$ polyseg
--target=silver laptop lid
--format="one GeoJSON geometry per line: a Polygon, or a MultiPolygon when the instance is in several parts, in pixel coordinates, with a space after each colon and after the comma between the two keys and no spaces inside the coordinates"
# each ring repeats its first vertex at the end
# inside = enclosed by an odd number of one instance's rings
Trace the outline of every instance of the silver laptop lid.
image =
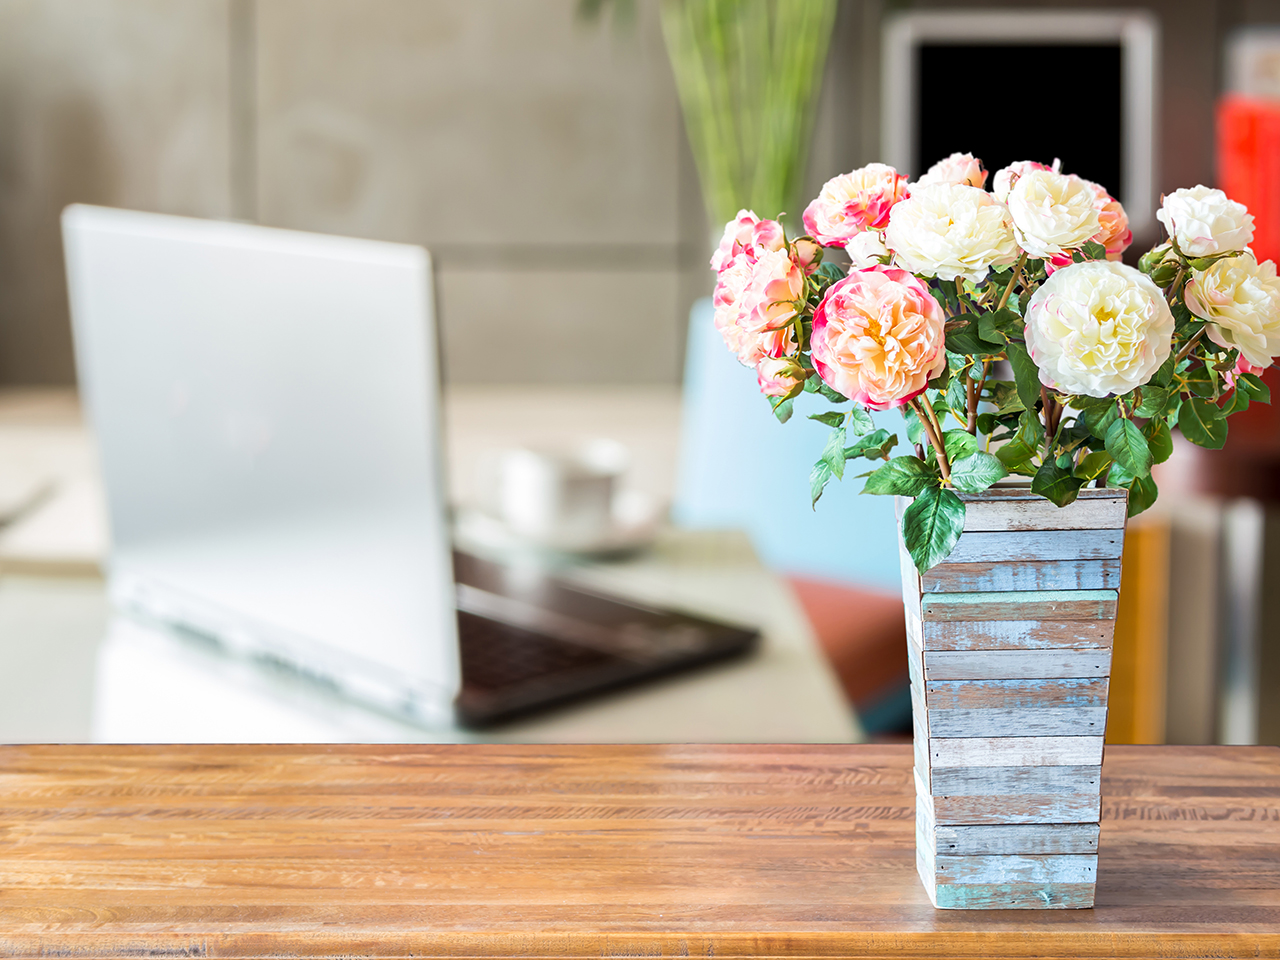
{"type": "Polygon", "coordinates": [[[112,527],[109,582],[116,601],[323,676],[357,695],[426,715],[447,708],[460,683],[453,592],[439,461],[439,406],[429,258],[420,247],[77,205],[62,216],[80,390],[99,445],[112,527]]]}

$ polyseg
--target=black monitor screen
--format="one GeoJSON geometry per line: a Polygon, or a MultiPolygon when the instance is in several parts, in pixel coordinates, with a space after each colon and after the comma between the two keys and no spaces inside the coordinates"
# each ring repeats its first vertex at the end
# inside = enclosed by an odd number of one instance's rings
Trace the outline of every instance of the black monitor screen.
{"type": "Polygon", "coordinates": [[[1114,196],[1122,196],[1122,51],[1119,44],[923,44],[918,47],[915,175],[919,175],[937,161],[955,152],[968,152],[980,158],[991,173],[1016,160],[1033,160],[1049,163],[1061,157],[1062,169],[1103,185],[1114,196]]]}

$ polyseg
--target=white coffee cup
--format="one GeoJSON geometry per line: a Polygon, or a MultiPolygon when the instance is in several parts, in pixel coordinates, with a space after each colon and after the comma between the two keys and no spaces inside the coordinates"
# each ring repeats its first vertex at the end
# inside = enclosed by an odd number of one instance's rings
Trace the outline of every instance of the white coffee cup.
{"type": "Polygon", "coordinates": [[[523,447],[506,450],[497,461],[496,482],[492,486],[491,513],[503,522],[512,533],[530,540],[569,549],[588,547],[609,535],[614,523],[614,502],[618,483],[628,466],[629,456],[626,447],[615,441],[601,439],[569,448],[523,447]]]}

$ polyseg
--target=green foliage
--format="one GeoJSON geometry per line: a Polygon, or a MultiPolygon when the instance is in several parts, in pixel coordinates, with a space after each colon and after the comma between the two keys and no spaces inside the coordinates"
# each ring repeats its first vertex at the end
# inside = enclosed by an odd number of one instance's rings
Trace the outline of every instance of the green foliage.
{"type": "Polygon", "coordinates": [[[1043,439],[1044,431],[1039,419],[1029,411],[1025,411],[1020,416],[1016,433],[1009,441],[998,449],[995,454],[1004,466],[1011,471],[1028,463],[1035,455],[1043,439]]]}
{"type": "Polygon", "coordinates": [[[842,427],[837,427],[829,436],[821,457],[821,461],[827,463],[833,475],[843,480],[844,468],[846,458],[844,454],[846,430],[842,427]]]}
{"type": "Polygon", "coordinates": [[[1173,449],[1172,433],[1167,422],[1161,419],[1152,419],[1144,426],[1142,431],[1146,439],[1154,463],[1163,463],[1172,455],[1173,449]]]}
{"type": "Polygon", "coordinates": [[[977,493],[988,488],[997,481],[1008,476],[1008,472],[998,458],[985,452],[975,452],[951,462],[951,483],[960,491],[970,493],[977,493]]]}
{"type": "Polygon", "coordinates": [[[898,443],[898,436],[882,428],[863,436],[854,444],[844,449],[845,460],[863,457],[870,460],[887,459],[889,451],[898,443]]]}
{"type": "Polygon", "coordinates": [[[918,496],[926,490],[936,488],[940,483],[940,477],[935,470],[915,456],[900,456],[889,460],[868,477],[864,486],[863,493],[879,495],[896,495],[910,497],[918,496]]]}
{"type": "Polygon", "coordinates": [[[929,486],[903,511],[902,528],[904,543],[918,571],[925,572],[951,552],[963,531],[965,512],[964,503],[950,490],[929,486]]]}
{"type": "Polygon", "coordinates": [[[1038,369],[1027,351],[1025,344],[1010,340],[1006,348],[1006,354],[1014,373],[1018,396],[1026,410],[1034,410],[1040,397],[1041,386],[1038,369]]]}
{"type": "Polygon", "coordinates": [[[1105,441],[1107,452],[1117,464],[1135,476],[1147,476],[1150,472],[1153,459],[1147,440],[1140,429],[1129,419],[1117,419],[1107,431],[1105,441]]]}
{"type": "Polygon", "coordinates": [[[1079,491],[1086,481],[1080,477],[1074,476],[1070,469],[1063,468],[1054,461],[1050,461],[1041,465],[1036,472],[1031,485],[1032,492],[1039,494],[1060,507],[1065,506],[1076,499],[1079,491]]]}
{"type": "Polygon", "coordinates": [[[811,506],[816,510],[816,505],[832,475],[831,465],[825,460],[819,460],[812,469],[809,477],[811,500],[811,506]]]}
{"type": "Polygon", "coordinates": [[[953,462],[977,452],[978,446],[976,438],[964,430],[949,430],[944,433],[944,446],[948,460],[953,462]]]}
{"type": "Polygon", "coordinates": [[[1211,449],[1221,449],[1225,444],[1228,430],[1226,417],[1222,409],[1215,403],[1199,397],[1192,397],[1183,403],[1179,413],[1178,426],[1185,437],[1194,444],[1211,449]]]}
{"type": "Polygon", "coordinates": [[[838,427],[844,424],[846,414],[838,411],[824,411],[814,414],[807,415],[809,419],[817,421],[831,427],[838,427]]]}
{"type": "Polygon", "coordinates": [[[855,404],[849,412],[848,429],[856,436],[862,436],[875,430],[875,425],[870,413],[860,405],[855,404]]]}
{"type": "Polygon", "coordinates": [[[775,416],[780,423],[786,423],[791,417],[793,410],[793,398],[784,399],[773,397],[768,397],[773,412],[775,416]]]}

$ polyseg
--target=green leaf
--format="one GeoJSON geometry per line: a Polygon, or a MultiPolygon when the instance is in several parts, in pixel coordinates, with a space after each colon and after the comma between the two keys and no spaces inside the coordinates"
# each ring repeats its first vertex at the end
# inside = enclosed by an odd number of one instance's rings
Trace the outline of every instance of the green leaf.
{"type": "Polygon", "coordinates": [[[1102,475],[1113,462],[1109,454],[1102,451],[1094,451],[1081,458],[1074,471],[1075,475],[1086,481],[1091,481],[1102,475]]]}
{"type": "Polygon", "coordinates": [[[1142,432],[1146,438],[1154,463],[1163,463],[1173,454],[1173,443],[1171,431],[1167,423],[1162,419],[1152,419],[1144,427],[1142,432]]]}
{"type": "Polygon", "coordinates": [[[898,435],[889,433],[886,429],[880,429],[862,437],[854,444],[845,448],[844,452],[846,460],[861,457],[873,460],[885,458],[889,451],[898,443],[898,435]]]}
{"type": "Polygon", "coordinates": [[[1153,477],[1145,477],[1134,478],[1128,486],[1129,492],[1127,515],[1132,517],[1146,510],[1156,502],[1158,495],[1158,489],[1153,477]]]}
{"type": "Polygon", "coordinates": [[[928,487],[904,511],[902,523],[903,539],[918,571],[923,573],[950,554],[964,529],[965,505],[951,490],[928,487]]]}
{"type": "Polygon", "coordinates": [[[1185,437],[1194,444],[1210,449],[1221,449],[1226,441],[1228,429],[1224,413],[1214,402],[1197,397],[1190,397],[1182,404],[1178,418],[1178,425],[1185,437]]]}
{"type": "Polygon", "coordinates": [[[1105,260],[1107,253],[1105,246],[1095,241],[1091,240],[1084,244],[1083,251],[1086,257],[1091,260],[1105,260]]]}
{"type": "Polygon", "coordinates": [[[966,389],[967,377],[962,375],[955,375],[946,389],[946,405],[961,422],[967,421],[967,394],[966,389]]]}
{"type": "Polygon", "coordinates": [[[969,493],[976,493],[986,489],[999,480],[1007,476],[1008,472],[995,456],[982,452],[975,452],[953,461],[951,467],[951,482],[959,490],[969,493]]]}
{"type": "Polygon", "coordinates": [[[780,423],[786,423],[791,417],[793,410],[793,398],[788,398],[784,399],[773,397],[768,398],[771,405],[773,413],[780,423]]]}
{"type": "Polygon", "coordinates": [[[845,460],[844,448],[846,432],[843,427],[838,427],[832,431],[824,448],[821,459],[829,465],[833,474],[839,479],[843,479],[845,460]]]}
{"type": "Polygon", "coordinates": [[[1258,376],[1254,374],[1243,374],[1238,379],[1236,388],[1245,387],[1251,400],[1270,404],[1271,398],[1269,386],[1258,376]]]}
{"type": "Polygon", "coordinates": [[[1168,387],[1171,382],[1174,372],[1176,357],[1175,353],[1171,353],[1167,359],[1157,371],[1152,380],[1152,383],[1164,387],[1168,387]]]}
{"type": "Polygon", "coordinates": [[[971,321],[964,326],[952,330],[946,333],[946,349],[952,352],[967,355],[974,355],[992,352],[998,348],[984,342],[979,335],[977,322],[971,321]]]}
{"type": "Polygon", "coordinates": [[[831,427],[838,427],[842,425],[845,419],[845,413],[837,411],[827,411],[808,415],[808,419],[817,421],[831,427]]]}
{"type": "Polygon", "coordinates": [[[1119,409],[1115,401],[1111,400],[1104,405],[1092,406],[1083,412],[1083,420],[1093,435],[1104,441],[1114,423],[1120,419],[1119,409]]]}
{"type": "Polygon", "coordinates": [[[925,431],[923,425],[914,412],[904,410],[904,418],[906,422],[909,442],[916,444],[922,443],[925,437],[925,431]]]}
{"type": "Polygon", "coordinates": [[[869,412],[856,402],[849,412],[849,420],[848,427],[854,436],[862,436],[875,430],[875,424],[869,412]]]}
{"type": "Polygon", "coordinates": [[[1223,409],[1226,416],[1230,416],[1244,411],[1248,409],[1250,405],[1250,401],[1245,390],[1240,389],[1237,384],[1237,388],[1229,396],[1223,409]]]}
{"type": "Polygon", "coordinates": [[[935,471],[918,458],[913,456],[899,456],[888,461],[868,477],[862,492],[877,495],[897,495],[913,497],[939,485],[939,479],[935,471]]]}
{"type": "Polygon", "coordinates": [[[1135,408],[1134,415],[1146,418],[1157,417],[1164,413],[1168,401],[1169,391],[1155,384],[1149,384],[1141,389],[1141,403],[1135,408]]]}
{"type": "Polygon", "coordinates": [[[834,390],[824,382],[820,381],[818,385],[817,391],[830,402],[834,404],[842,404],[848,401],[848,398],[834,390]]]}
{"type": "Polygon", "coordinates": [[[944,432],[943,438],[948,460],[953,462],[970,455],[978,450],[977,440],[966,431],[957,429],[944,432]]]}
{"type": "Polygon", "coordinates": [[[1061,468],[1054,462],[1050,461],[1043,464],[1036,473],[1031,483],[1031,491],[1044,497],[1060,507],[1067,505],[1076,499],[1080,488],[1085,484],[1085,479],[1075,476],[1068,470],[1061,468]]]}
{"type": "Polygon", "coordinates": [[[827,461],[819,460],[812,469],[809,478],[811,498],[811,505],[816,511],[816,505],[832,475],[831,467],[827,461]]]}
{"type": "Polygon", "coordinates": [[[1004,415],[1010,413],[1019,413],[1026,408],[1020,398],[1015,384],[1008,381],[996,381],[989,383],[992,401],[997,405],[997,414],[1004,415]]]}
{"type": "Polygon", "coordinates": [[[1107,431],[1105,440],[1106,450],[1116,463],[1135,476],[1144,476],[1150,473],[1152,462],[1152,454],[1148,446],[1147,439],[1136,425],[1129,419],[1117,419],[1107,431]]]}
{"type": "Polygon", "coordinates": [[[833,262],[824,260],[817,269],[816,274],[828,282],[833,283],[846,277],[846,271],[833,262]]]}
{"type": "Polygon", "coordinates": [[[1036,453],[1043,436],[1043,428],[1035,414],[1025,410],[1019,419],[1018,428],[1013,438],[997,449],[995,454],[1004,466],[1011,471],[1029,461],[1036,453]]]}
{"type": "Polygon", "coordinates": [[[1006,347],[1006,353],[1014,373],[1018,395],[1027,411],[1034,410],[1037,402],[1040,398],[1041,387],[1038,368],[1030,356],[1024,344],[1011,340],[1006,347]]]}

